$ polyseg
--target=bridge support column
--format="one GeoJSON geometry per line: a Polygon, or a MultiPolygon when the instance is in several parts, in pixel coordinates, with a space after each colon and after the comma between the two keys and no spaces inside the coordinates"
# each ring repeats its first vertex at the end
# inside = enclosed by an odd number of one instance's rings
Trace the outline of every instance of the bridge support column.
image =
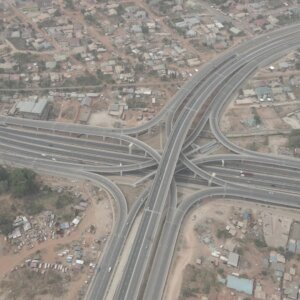
{"type": "Polygon", "coordinates": [[[128,145],[129,153],[130,154],[132,154],[132,149],[134,145],[135,144],[131,143],[128,145]]]}
{"type": "Polygon", "coordinates": [[[208,182],[208,186],[210,187],[213,180],[216,174],[214,173],[212,173],[211,177],[208,182]]]}

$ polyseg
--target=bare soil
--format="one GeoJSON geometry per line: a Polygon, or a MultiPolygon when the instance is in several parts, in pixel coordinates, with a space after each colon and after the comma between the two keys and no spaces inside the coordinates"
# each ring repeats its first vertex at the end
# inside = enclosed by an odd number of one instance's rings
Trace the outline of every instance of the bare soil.
{"type": "MultiPolygon", "coordinates": [[[[13,254],[5,252],[6,243],[1,237],[0,242],[0,253],[2,254],[0,257],[0,276],[2,279],[7,277],[15,267],[22,264],[27,259],[33,255],[38,251],[42,254],[43,261],[50,263],[55,263],[60,259],[57,255],[59,249],[68,248],[73,241],[80,241],[84,246],[86,252],[94,253],[94,240],[97,239],[107,240],[111,231],[113,224],[113,219],[112,208],[110,200],[110,196],[102,197],[102,201],[99,201],[99,197],[94,188],[89,183],[81,182],[74,180],[69,180],[53,177],[44,177],[44,182],[51,186],[61,187],[63,181],[65,186],[73,187],[73,190],[87,197],[90,203],[81,222],[70,234],[54,240],[50,239],[40,244],[38,244],[32,249],[23,249],[19,254],[13,254]],[[96,233],[92,234],[87,231],[93,224],[96,228],[96,233]]],[[[65,293],[63,295],[63,299],[70,300],[78,299],[80,289],[86,285],[91,275],[87,267],[85,271],[79,274],[72,282],[68,283],[65,293]]],[[[40,299],[49,299],[47,295],[39,298],[40,299]]],[[[100,253],[95,253],[96,257],[98,257],[100,253]]],[[[16,298],[20,300],[25,298],[16,298]]],[[[105,247],[103,243],[102,248],[105,247]]]]}
{"type": "MultiPolygon", "coordinates": [[[[249,239],[243,241],[242,232],[238,232],[236,237],[240,245],[240,265],[238,269],[221,264],[217,267],[213,266],[210,261],[214,259],[210,253],[215,249],[221,249],[225,246],[226,239],[222,238],[217,238],[216,233],[217,228],[224,229],[227,224],[230,224],[232,216],[235,216],[237,212],[249,211],[259,219],[263,219],[265,214],[271,214],[274,223],[272,224],[273,230],[264,236],[269,247],[277,247],[287,234],[287,222],[298,221],[300,217],[297,210],[280,208],[242,201],[237,200],[221,199],[205,203],[200,207],[193,210],[186,218],[184,223],[178,240],[176,253],[174,253],[173,264],[170,272],[165,294],[165,299],[187,299],[191,300],[202,299],[201,297],[205,295],[209,300],[234,299],[232,292],[223,285],[218,284],[207,294],[201,294],[204,280],[196,280],[194,279],[202,276],[199,272],[202,270],[209,272],[215,271],[215,277],[217,273],[224,274],[235,272],[243,274],[249,278],[254,278],[261,283],[265,291],[269,296],[275,293],[276,285],[272,276],[262,273],[262,259],[268,256],[271,248],[259,248],[249,239]],[[207,232],[211,232],[211,242],[207,245],[201,241],[207,232]],[[196,265],[196,260],[201,258],[201,265],[196,265]],[[184,296],[186,292],[194,294],[194,296],[184,296]]],[[[300,263],[295,257],[286,266],[293,265],[298,266],[300,263]]]]}

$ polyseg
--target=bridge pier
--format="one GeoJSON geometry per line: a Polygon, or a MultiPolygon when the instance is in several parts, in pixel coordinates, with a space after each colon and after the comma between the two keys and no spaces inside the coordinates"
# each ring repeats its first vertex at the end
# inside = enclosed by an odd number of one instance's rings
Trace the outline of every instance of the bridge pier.
{"type": "Polygon", "coordinates": [[[217,173],[212,173],[211,177],[208,182],[208,186],[210,187],[213,180],[216,174],[217,173]]]}
{"type": "Polygon", "coordinates": [[[131,143],[128,145],[129,154],[132,154],[132,149],[134,145],[135,144],[131,143]]]}

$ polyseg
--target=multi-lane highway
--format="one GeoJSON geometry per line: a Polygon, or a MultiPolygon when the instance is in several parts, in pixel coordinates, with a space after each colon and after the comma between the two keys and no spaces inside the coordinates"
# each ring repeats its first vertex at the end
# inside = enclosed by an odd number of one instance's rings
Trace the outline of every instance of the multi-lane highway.
{"type": "Polygon", "coordinates": [[[222,133],[219,126],[219,120],[226,106],[239,88],[255,71],[258,67],[263,66],[287,52],[300,46],[300,25],[293,25],[251,40],[229,51],[215,60],[208,63],[180,89],[162,111],[147,124],[135,128],[123,129],[106,129],[81,125],[29,120],[0,116],[0,158],[3,163],[11,162],[18,166],[27,166],[41,172],[54,173],[61,176],[70,176],[89,181],[96,185],[104,185],[110,192],[115,200],[115,223],[113,234],[99,263],[95,274],[87,292],[86,299],[90,300],[106,298],[128,235],[138,214],[142,215],[126,264],[115,291],[111,292],[116,300],[122,299],[143,299],[150,300],[162,298],[175,245],[182,220],[189,209],[196,203],[210,197],[231,196],[299,208],[299,187],[300,161],[293,158],[281,157],[247,151],[231,143],[222,133]],[[142,194],[128,213],[125,197],[117,186],[104,177],[91,172],[103,173],[141,173],[149,177],[154,176],[150,189],[142,194]],[[209,155],[203,150],[201,158],[191,160],[190,156],[196,151],[193,145],[208,122],[216,141],[235,154],[209,155]],[[189,180],[189,173],[201,177],[201,184],[208,184],[207,188],[197,193],[178,206],[175,177],[182,181],[189,180]],[[151,147],[138,139],[138,135],[162,123],[166,123],[166,144],[161,155],[151,147]]]}

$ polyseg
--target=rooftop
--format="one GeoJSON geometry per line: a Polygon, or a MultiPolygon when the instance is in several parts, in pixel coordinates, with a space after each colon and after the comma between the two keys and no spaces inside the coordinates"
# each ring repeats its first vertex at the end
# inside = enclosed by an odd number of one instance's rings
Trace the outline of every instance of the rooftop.
{"type": "Polygon", "coordinates": [[[22,101],[18,103],[17,102],[16,108],[19,112],[23,113],[42,114],[44,110],[48,103],[48,100],[46,99],[37,99],[39,100],[34,100],[22,101]]]}
{"type": "Polygon", "coordinates": [[[247,294],[252,295],[253,293],[253,284],[254,286],[253,280],[248,280],[250,279],[236,277],[231,275],[227,275],[227,282],[226,286],[237,291],[246,293],[247,294]]]}
{"type": "Polygon", "coordinates": [[[238,253],[230,252],[228,257],[228,261],[227,264],[231,266],[236,267],[238,266],[239,259],[239,255],[237,254],[238,253]]]}

